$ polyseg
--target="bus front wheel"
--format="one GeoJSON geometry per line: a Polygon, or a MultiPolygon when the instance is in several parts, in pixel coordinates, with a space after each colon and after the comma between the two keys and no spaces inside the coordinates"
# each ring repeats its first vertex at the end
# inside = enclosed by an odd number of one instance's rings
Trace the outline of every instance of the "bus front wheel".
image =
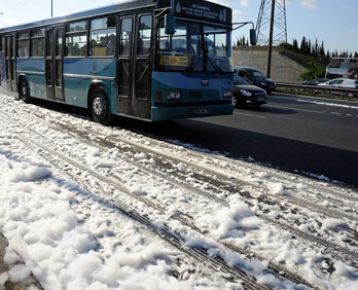
{"type": "Polygon", "coordinates": [[[112,116],[109,109],[109,104],[107,96],[104,90],[104,89],[99,87],[99,88],[94,89],[94,90],[91,96],[90,106],[90,110],[93,120],[100,123],[105,125],[109,125],[111,123],[112,117],[112,116]]]}
{"type": "Polygon", "coordinates": [[[28,85],[27,81],[25,77],[22,77],[19,82],[18,93],[19,91],[19,99],[22,100],[27,103],[30,101],[30,97],[29,92],[28,85]]]}

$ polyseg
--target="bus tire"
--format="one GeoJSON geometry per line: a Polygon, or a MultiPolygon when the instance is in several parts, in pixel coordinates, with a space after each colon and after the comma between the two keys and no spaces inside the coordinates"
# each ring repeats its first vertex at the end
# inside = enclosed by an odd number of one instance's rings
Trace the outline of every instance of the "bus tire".
{"type": "Polygon", "coordinates": [[[92,91],[90,101],[90,110],[93,120],[104,125],[108,125],[111,123],[112,119],[112,114],[110,113],[109,106],[108,98],[103,88],[101,87],[97,87],[92,91]]]}
{"type": "Polygon", "coordinates": [[[21,77],[19,81],[18,92],[18,96],[19,100],[21,100],[27,103],[31,102],[30,101],[30,96],[28,87],[28,83],[25,77],[21,77]]]}

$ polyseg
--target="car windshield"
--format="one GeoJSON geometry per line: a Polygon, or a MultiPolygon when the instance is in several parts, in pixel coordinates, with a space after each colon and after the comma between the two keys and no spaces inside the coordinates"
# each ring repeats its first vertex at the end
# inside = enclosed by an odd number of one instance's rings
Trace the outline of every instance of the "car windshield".
{"type": "Polygon", "coordinates": [[[239,76],[234,76],[233,83],[233,85],[239,85],[248,84],[248,82],[241,77],[239,76]]]}
{"type": "Polygon", "coordinates": [[[265,78],[265,76],[259,71],[252,70],[251,73],[254,78],[265,78]]]}
{"type": "Polygon", "coordinates": [[[229,31],[219,27],[209,26],[201,24],[178,20],[176,23],[175,34],[171,35],[165,34],[164,21],[160,21],[157,32],[156,61],[156,67],[161,70],[184,71],[202,71],[223,73],[232,71],[231,64],[229,39],[230,41],[229,31]]]}

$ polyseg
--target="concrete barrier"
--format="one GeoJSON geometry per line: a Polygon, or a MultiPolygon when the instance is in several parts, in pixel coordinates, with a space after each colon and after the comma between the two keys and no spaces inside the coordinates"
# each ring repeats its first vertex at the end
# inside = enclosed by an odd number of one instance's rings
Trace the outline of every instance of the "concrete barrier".
{"type": "MultiPolygon", "coordinates": [[[[271,78],[278,82],[285,82],[289,83],[294,82],[298,82],[300,75],[304,72],[306,68],[285,55],[281,54],[279,50],[274,50],[272,54],[271,78]]],[[[242,48],[233,50],[233,62],[234,66],[244,66],[256,68],[266,74],[267,70],[267,56],[268,58],[267,48],[264,49],[259,47],[254,48],[242,48]]]]}
{"type": "Polygon", "coordinates": [[[291,83],[285,83],[281,82],[276,84],[276,91],[281,92],[293,94],[305,95],[314,96],[334,98],[349,100],[354,101],[358,101],[358,89],[342,88],[333,87],[325,86],[318,86],[306,85],[291,83]]]}

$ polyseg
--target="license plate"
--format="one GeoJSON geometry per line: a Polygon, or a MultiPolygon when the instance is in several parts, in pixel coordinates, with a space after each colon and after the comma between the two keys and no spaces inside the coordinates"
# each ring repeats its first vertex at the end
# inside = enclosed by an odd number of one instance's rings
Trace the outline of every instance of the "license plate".
{"type": "Polygon", "coordinates": [[[263,97],[257,97],[257,101],[265,101],[265,98],[263,97]]]}
{"type": "Polygon", "coordinates": [[[209,109],[205,108],[196,108],[198,109],[193,109],[192,112],[193,114],[200,115],[208,114],[210,112],[209,109]]]}

